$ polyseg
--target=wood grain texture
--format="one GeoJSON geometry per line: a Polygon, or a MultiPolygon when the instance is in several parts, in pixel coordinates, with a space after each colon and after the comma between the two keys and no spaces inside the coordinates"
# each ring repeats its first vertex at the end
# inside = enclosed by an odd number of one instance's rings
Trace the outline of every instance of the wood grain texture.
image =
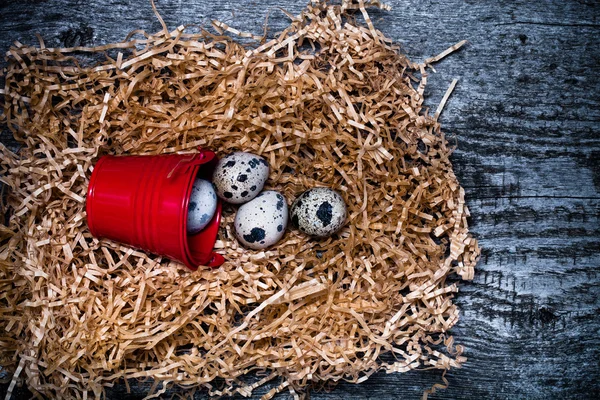
{"type": "MultiPolygon", "coordinates": [[[[600,3],[594,0],[499,1],[451,0],[393,0],[391,12],[375,11],[371,15],[379,29],[404,46],[404,50],[415,62],[436,54],[462,39],[470,40],[467,47],[436,65],[437,73],[430,75],[426,93],[428,103],[434,110],[453,77],[460,81],[441,118],[444,130],[457,138],[459,146],[453,158],[456,173],[467,194],[467,203],[472,213],[471,228],[484,250],[473,282],[461,283],[457,299],[462,319],[452,331],[458,343],[465,345],[468,361],[463,368],[447,374],[451,387],[432,396],[437,399],[574,398],[600,398],[600,133],[600,3]]],[[[36,44],[35,32],[42,34],[48,46],[96,45],[122,40],[131,29],[160,30],[160,26],[147,0],[124,1],[50,1],[0,2],[0,51],[6,51],[13,40],[36,44]]],[[[279,6],[297,15],[305,1],[281,0],[159,1],[157,6],[170,29],[182,24],[208,25],[210,19],[218,19],[240,29],[260,33],[267,9],[272,33],[288,23],[279,6]]],[[[399,398],[418,399],[424,389],[441,380],[439,372],[415,371],[405,374],[378,374],[361,385],[341,384],[331,391],[318,390],[311,393],[314,399],[399,398]]],[[[126,395],[124,385],[108,390],[111,398],[140,399],[149,386],[139,383],[126,395]]],[[[2,141],[14,147],[14,141],[3,132],[2,141]]],[[[204,398],[206,393],[197,393],[195,398],[204,398]]]]}

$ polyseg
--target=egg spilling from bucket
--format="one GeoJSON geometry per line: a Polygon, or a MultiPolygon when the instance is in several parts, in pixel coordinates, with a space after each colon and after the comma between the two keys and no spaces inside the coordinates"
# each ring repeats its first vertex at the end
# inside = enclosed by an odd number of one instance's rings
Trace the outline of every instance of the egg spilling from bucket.
{"type": "Polygon", "coordinates": [[[213,186],[209,181],[202,179],[196,179],[193,184],[192,190],[188,204],[187,227],[188,234],[196,234],[205,228],[212,219],[215,213],[217,206],[217,196],[213,186]]]}
{"type": "Polygon", "coordinates": [[[284,236],[288,221],[288,207],[284,196],[278,192],[274,191],[264,191],[251,201],[241,206],[238,210],[235,219],[234,224],[236,236],[239,242],[245,247],[253,249],[264,249],[277,243],[284,236]]]}
{"type": "Polygon", "coordinates": [[[341,195],[334,190],[328,188],[318,187],[307,190],[301,194],[294,202],[291,208],[291,214],[292,224],[306,234],[320,238],[322,238],[330,236],[342,228],[346,220],[347,212],[345,203],[341,195]]]}
{"type": "Polygon", "coordinates": [[[269,165],[264,158],[254,154],[243,152],[235,152],[220,159],[213,173],[213,181],[218,196],[223,200],[232,204],[241,204],[246,203],[256,197],[262,190],[269,174],[269,165]]]}

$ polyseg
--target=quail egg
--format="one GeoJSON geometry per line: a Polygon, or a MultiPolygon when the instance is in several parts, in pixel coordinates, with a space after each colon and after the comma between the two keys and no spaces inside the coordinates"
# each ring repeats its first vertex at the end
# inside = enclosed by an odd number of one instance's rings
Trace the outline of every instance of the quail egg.
{"type": "Polygon", "coordinates": [[[262,190],[269,174],[269,166],[267,162],[264,158],[250,153],[242,152],[235,152],[220,159],[213,173],[213,181],[218,196],[226,202],[234,204],[243,204],[255,198],[262,190]]]}
{"type": "Polygon", "coordinates": [[[217,197],[212,184],[206,180],[198,178],[194,181],[191,194],[188,205],[187,224],[187,232],[190,234],[196,234],[206,227],[213,217],[215,213],[217,205],[217,197]]]}
{"type": "Polygon", "coordinates": [[[291,216],[292,224],[303,232],[309,235],[321,238],[330,236],[342,228],[346,219],[347,211],[346,206],[342,197],[339,193],[334,190],[328,188],[317,187],[308,190],[301,194],[294,202],[291,208],[291,216]]]}
{"type": "Polygon", "coordinates": [[[253,249],[264,249],[278,242],[283,236],[285,232],[288,220],[288,207],[285,199],[283,195],[275,191],[264,191],[251,201],[241,206],[238,210],[235,218],[234,225],[237,239],[244,246],[253,249]]]}

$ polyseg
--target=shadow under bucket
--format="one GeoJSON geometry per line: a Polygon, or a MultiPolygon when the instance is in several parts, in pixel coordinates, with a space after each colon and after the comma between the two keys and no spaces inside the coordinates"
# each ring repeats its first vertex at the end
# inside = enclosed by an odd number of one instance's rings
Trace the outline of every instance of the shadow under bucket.
{"type": "Polygon", "coordinates": [[[182,262],[193,271],[200,265],[212,267],[220,266],[224,261],[222,255],[212,252],[217,236],[221,215],[221,202],[218,201],[216,211],[211,221],[201,232],[191,235],[187,233],[187,219],[188,205],[194,181],[197,177],[211,181],[212,174],[218,159],[215,153],[209,150],[199,149],[199,153],[144,156],[102,156],[96,164],[90,180],[87,196],[86,209],[89,229],[95,237],[104,238],[123,243],[182,262]]]}

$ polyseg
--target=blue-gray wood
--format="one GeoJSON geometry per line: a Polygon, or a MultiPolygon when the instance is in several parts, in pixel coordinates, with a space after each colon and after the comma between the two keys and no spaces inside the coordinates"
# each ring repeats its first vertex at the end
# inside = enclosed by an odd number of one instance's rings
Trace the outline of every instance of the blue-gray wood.
{"type": "MultiPolygon", "coordinates": [[[[461,310],[461,320],[452,331],[458,343],[465,345],[468,361],[463,368],[446,374],[451,386],[431,397],[439,399],[570,398],[600,398],[600,2],[594,0],[494,1],[452,0],[393,0],[391,12],[372,12],[375,25],[401,45],[414,61],[422,60],[465,38],[470,44],[435,66],[438,73],[430,75],[426,101],[435,109],[453,77],[460,81],[441,118],[444,130],[458,139],[459,147],[452,159],[465,193],[472,215],[472,231],[484,250],[473,282],[462,283],[456,300],[461,310]]],[[[161,30],[148,0],[86,0],[72,1],[32,0],[0,4],[0,51],[6,51],[14,39],[29,44],[37,43],[34,33],[41,33],[48,46],[96,45],[122,40],[131,29],[161,30]]],[[[241,30],[261,33],[266,12],[270,11],[270,33],[285,27],[287,20],[279,6],[296,15],[304,7],[304,0],[221,1],[161,0],[156,4],[170,29],[182,24],[208,25],[215,18],[241,30]]],[[[418,371],[405,374],[377,375],[361,385],[341,384],[331,391],[317,390],[312,393],[313,399],[398,398],[417,399],[427,387],[440,380],[440,371],[418,371]]],[[[132,383],[133,394],[126,395],[124,384],[107,391],[112,398],[140,399],[150,385],[132,383]]],[[[4,133],[1,141],[13,146],[15,142],[4,133]]],[[[194,397],[203,398],[207,393],[199,392],[194,397]]]]}

